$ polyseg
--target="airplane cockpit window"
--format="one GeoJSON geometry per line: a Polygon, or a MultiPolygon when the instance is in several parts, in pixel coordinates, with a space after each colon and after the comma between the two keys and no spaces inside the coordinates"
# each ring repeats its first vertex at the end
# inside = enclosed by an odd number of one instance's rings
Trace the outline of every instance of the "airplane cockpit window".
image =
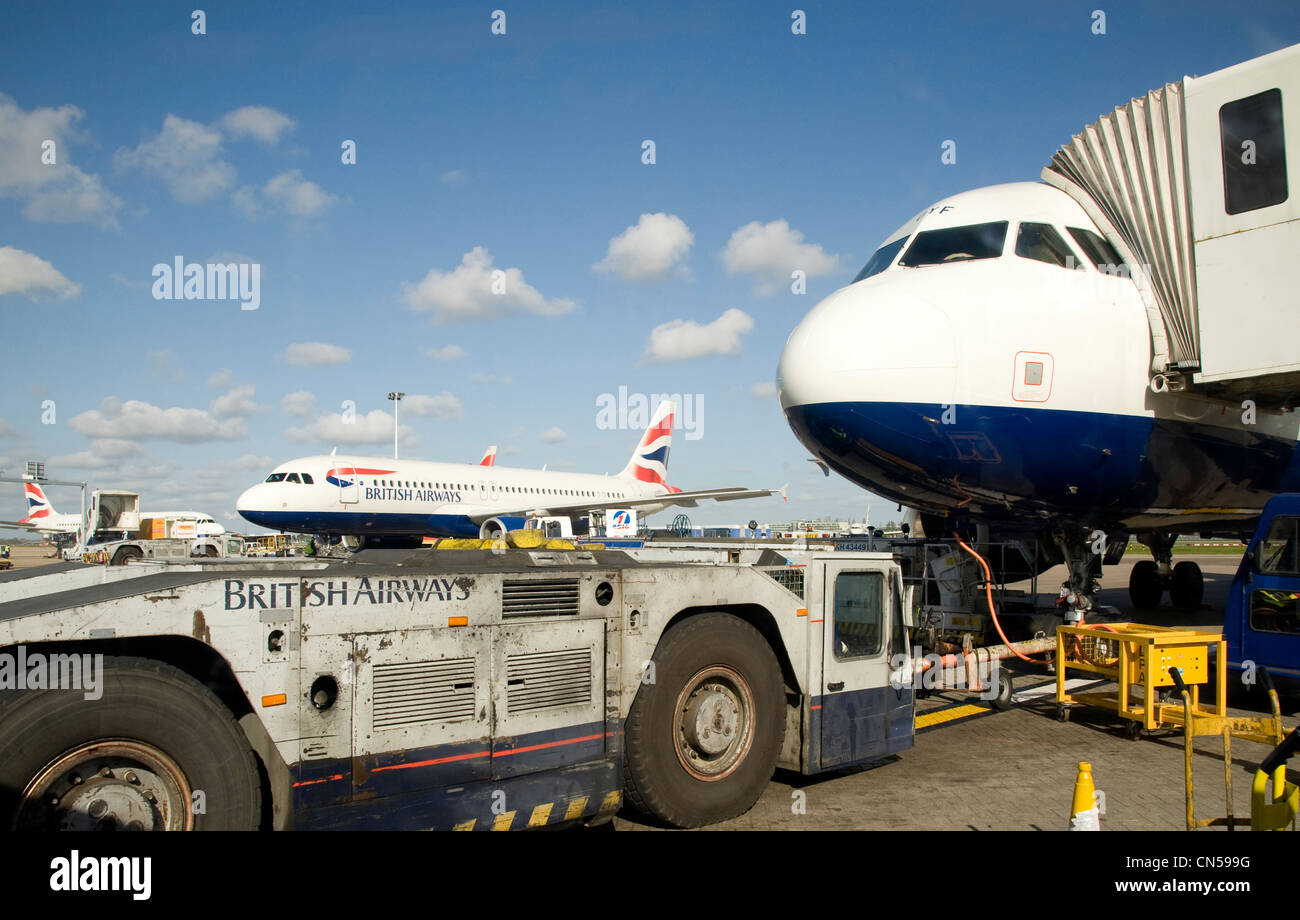
{"type": "Polygon", "coordinates": [[[1075,262],[1072,251],[1056,229],[1050,224],[1034,222],[1022,222],[1019,227],[1015,249],[1016,255],[1065,268],[1074,268],[1075,262]]]}
{"type": "Polygon", "coordinates": [[[915,267],[965,261],[996,258],[1001,256],[1008,227],[1008,221],[981,224],[919,232],[898,264],[908,267],[915,267]]]}
{"type": "Polygon", "coordinates": [[[285,482],[300,483],[300,479],[298,473],[289,473],[285,479],[285,482]]]}
{"type": "Polygon", "coordinates": [[[1114,274],[1123,260],[1121,256],[1105,238],[1093,231],[1081,228],[1067,227],[1069,233],[1078,245],[1098,269],[1109,274],[1114,274]]]}
{"type": "Polygon", "coordinates": [[[908,237],[903,237],[893,242],[888,243],[878,249],[873,255],[851,283],[855,283],[882,272],[892,264],[908,237]]]}
{"type": "Polygon", "coordinates": [[[301,476],[302,482],[305,484],[314,484],[314,481],[311,475],[304,472],[301,476]]]}
{"type": "Polygon", "coordinates": [[[270,474],[264,482],[271,483],[282,482],[285,478],[286,474],[282,472],[270,474]]]}

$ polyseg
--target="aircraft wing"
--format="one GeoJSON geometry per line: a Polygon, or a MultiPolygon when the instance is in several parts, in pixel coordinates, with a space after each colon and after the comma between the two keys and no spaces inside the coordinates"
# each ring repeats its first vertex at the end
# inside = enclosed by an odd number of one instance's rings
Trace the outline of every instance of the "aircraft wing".
{"type": "Polygon", "coordinates": [[[0,521],[0,527],[33,530],[37,529],[35,525],[18,521],[0,521]]]}
{"type": "Polygon", "coordinates": [[[513,509],[496,509],[489,513],[471,514],[470,518],[477,524],[495,517],[528,515],[547,516],[567,516],[578,513],[615,508],[635,508],[647,506],[670,506],[697,507],[700,500],[730,501],[766,497],[776,494],[784,495],[785,486],[779,489],[748,489],[741,487],[730,487],[719,489],[667,493],[657,496],[632,499],[609,499],[602,501],[585,500],[581,502],[561,503],[539,506],[535,505],[513,509]]]}

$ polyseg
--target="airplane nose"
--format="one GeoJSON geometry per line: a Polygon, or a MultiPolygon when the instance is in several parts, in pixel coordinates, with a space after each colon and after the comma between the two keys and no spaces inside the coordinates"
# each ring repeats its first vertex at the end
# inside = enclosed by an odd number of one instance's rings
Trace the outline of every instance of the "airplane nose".
{"type": "Polygon", "coordinates": [[[956,344],[951,321],[941,308],[910,293],[905,299],[895,285],[864,283],[840,290],[817,305],[791,333],[778,363],[777,380],[782,409],[814,404],[843,402],[852,400],[953,403],[956,365],[956,344]]]}

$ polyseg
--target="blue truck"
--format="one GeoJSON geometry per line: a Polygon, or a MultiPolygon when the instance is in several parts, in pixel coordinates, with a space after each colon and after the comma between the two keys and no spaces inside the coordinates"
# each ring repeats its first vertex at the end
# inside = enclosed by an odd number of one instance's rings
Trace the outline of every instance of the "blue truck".
{"type": "Polygon", "coordinates": [[[1228,667],[1253,674],[1256,668],[1267,668],[1272,676],[1300,688],[1300,493],[1284,493],[1274,497],[1265,506],[1231,586],[1224,619],[1224,633],[1228,646],[1228,667]]]}

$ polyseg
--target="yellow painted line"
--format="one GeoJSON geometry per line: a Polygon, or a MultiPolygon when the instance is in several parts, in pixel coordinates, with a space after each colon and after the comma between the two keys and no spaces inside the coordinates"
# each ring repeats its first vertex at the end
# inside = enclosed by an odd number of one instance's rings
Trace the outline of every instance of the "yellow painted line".
{"type": "Polygon", "coordinates": [[[492,830],[495,831],[509,831],[517,811],[512,810],[497,816],[494,820],[492,830]]]}
{"type": "Polygon", "coordinates": [[[533,810],[527,825],[529,827],[533,827],[544,826],[547,822],[554,803],[547,803],[542,805],[536,806],[533,810]]]}
{"type": "Polygon", "coordinates": [[[570,801],[567,807],[565,815],[565,820],[573,820],[582,816],[586,808],[588,800],[587,796],[580,796],[570,801]]]}
{"type": "Polygon", "coordinates": [[[455,825],[454,824],[453,831],[471,831],[474,829],[477,818],[473,818],[455,825]]]}
{"type": "Polygon", "coordinates": [[[975,705],[963,705],[947,709],[926,713],[915,718],[915,729],[920,729],[979,714],[991,712],[988,707],[975,705]]]}

